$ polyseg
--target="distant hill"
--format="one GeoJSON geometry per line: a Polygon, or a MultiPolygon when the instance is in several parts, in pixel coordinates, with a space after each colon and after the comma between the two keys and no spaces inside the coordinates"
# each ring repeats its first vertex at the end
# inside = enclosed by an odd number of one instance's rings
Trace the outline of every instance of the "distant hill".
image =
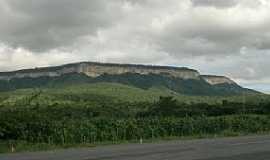
{"type": "Polygon", "coordinates": [[[82,62],[80,63],[67,64],[61,66],[37,68],[33,69],[27,69],[9,72],[0,72],[0,91],[7,91],[28,88],[44,88],[59,87],[89,83],[93,84],[102,82],[111,83],[118,83],[142,89],[147,89],[155,87],[167,89],[180,94],[189,95],[237,95],[245,93],[246,94],[255,94],[260,92],[249,89],[243,88],[229,78],[223,76],[207,75],[201,75],[197,70],[180,67],[158,66],[145,65],[123,64],[102,63],[88,62],[82,62]]]}

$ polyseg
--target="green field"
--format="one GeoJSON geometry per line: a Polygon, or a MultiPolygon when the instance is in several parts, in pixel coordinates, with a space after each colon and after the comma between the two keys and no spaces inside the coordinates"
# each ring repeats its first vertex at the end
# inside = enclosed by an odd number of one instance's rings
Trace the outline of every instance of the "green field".
{"type": "Polygon", "coordinates": [[[11,152],[12,145],[15,151],[47,149],[75,146],[92,146],[104,143],[116,143],[137,141],[142,138],[148,140],[171,138],[215,136],[230,136],[246,134],[253,134],[268,133],[270,130],[270,96],[261,94],[230,96],[192,96],[182,95],[162,87],[156,87],[147,89],[143,89],[121,84],[113,83],[80,83],[82,84],[66,85],[55,87],[24,89],[6,92],[0,92],[0,152],[11,152]]]}

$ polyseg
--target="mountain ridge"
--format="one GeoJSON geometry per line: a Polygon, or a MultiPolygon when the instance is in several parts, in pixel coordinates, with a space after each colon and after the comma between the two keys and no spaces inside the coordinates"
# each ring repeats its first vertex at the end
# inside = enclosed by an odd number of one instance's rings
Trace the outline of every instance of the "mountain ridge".
{"type": "Polygon", "coordinates": [[[202,75],[196,70],[184,67],[164,66],[145,65],[137,64],[125,64],[109,63],[87,62],[79,62],[77,63],[73,63],[57,66],[28,69],[6,72],[0,72],[0,85],[4,87],[7,85],[14,89],[28,87],[36,87],[45,86],[49,84],[55,83],[55,85],[63,83],[71,84],[82,83],[111,82],[116,83],[120,83],[146,89],[155,86],[163,86],[179,93],[200,95],[217,94],[241,94],[242,92],[255,93],[256,91],[243,88],[229,78],[224,76],[210,75],[202,75]],[[33,85],[28,85],[23,83],[35,84],[33,85]]]}
{"type": "MultiPolygon", "coordinates": [[[[39,67],[5,72],[0,72],[0,80],[9,80],[13,78],[20,78],[29,77],[34,78],[44,76],[50,76],[48,77],[58,76],[69,73],[84,73],[89,76],[96,77],[102,74],[115,74],[116,71],[117,74],[128,73],[151,74],[149,73],[168,74],[179,78],[188,79],[199,79],[199,76],[203,78],[206,76],[215,76],[213,75],[201,75],[197,70],[184,67],[165,66],[153,65],[131,64],[109,63],[87,62],[79,62],[77,63],[73,63],[56,66],[46,67],[39,67]],[[107,70],[99,71],[95,70],[97,66],[103,68],[107,67],[108,68],[112,68],[111,70],[107,70]],[[186,74],[191,73],[193,74],[192,78],[184,75],[186,74]],[[183,75],[175,75],[176,72],[183,72],[183,75]],[[94,68],[91,70],[86,70],[90,68],[94,68]],[[129,68],[125,70],[122,68],[129,68]],[[133,70],[137,68],[139,70],[133,70]],[[96,73],[100,71],[102,73],[96,73]],[[112,70],[115,70],[113,73],[112,70]],[[174,73],[171,71],[175,71],[174,73]]],[[[216,77],[229,79],[228,77],[222,76],[216,76],[216,77]]]]}
{"type": "Polygon", "coordinates": [[[181,70],[198,71],[197,70],[188,68],[189,67],[178,67],[174,66],[156,65],[141,64],[137,64],[119,63],[107,63],[97,62],[87,61],[83,61],[81,62],[77,62],[60,65],[50,66],[42,67],[38,67],[25,69],[21,69],[17,70],[9,71],[0,72],[0,76],[2,74],[9,73],[20,72],[24,72],[38,70],[49,71],[51,69],[58,69],[62,67],[69,67],[74,65],[87,64],[99,65],[110,66],[123,66],[127,67],[131,66],[145,68],[168,68],[172,69],[181,70]]]}
{"type": "Polygon", "coordinates": [[[199,77],[199,72],[195,70],[184,67],[179,67],[157,66],[146,65],[124,64],[108,63],[86,62],[81,62],[77,63],[74,63],[62,65],[61,66],[45,67],[30,69],[26,69],[8,72],[0,72],[0,80],[9,80],[15,78],[20,78],[29,77],[34,78],[43,76],[47,76],[51,77],[60,76],[64,74],[73,73],[83,73],[91,77],[97,77],[103,74],[115,74],[132,73],[147,74],[151,73],[160,74],[169,74],[169,75],[185,79],[195,79],[199,77]]]}

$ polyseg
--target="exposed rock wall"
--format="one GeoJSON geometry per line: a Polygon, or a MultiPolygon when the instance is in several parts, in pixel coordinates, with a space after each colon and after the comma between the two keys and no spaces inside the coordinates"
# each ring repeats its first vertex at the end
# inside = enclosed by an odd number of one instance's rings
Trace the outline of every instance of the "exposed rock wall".
{"type": "Polygon", "coordinates": [[[199,79],[199,75],[200,75],[197,71],[184,69],[182,70],[179,69],[179,70],[171,68],[156,68],[152,67],[146,68],[148,67],[127,66],[113,66],[93,65],[87,65],[84,64],[79,67],[81,67],[80,72],[84,73],[89,76],[92,77],[97,77],[104,74],[108,74],[117,75],[127,73],[135,73],[144,75],[153,74],[163,74],[169,76],[185,79],[199,79]]]}
{"type": "Polygon", "coordinates": [[[200,76],[207,82],[212,85],[222,84],[226,83],[227,84],[236,84],[235,82],[228,78],[223,76],[217,76],[205,75],[200,76]]]}
{"type": "Polygon", "coordinates": [[[22,70],[10,72],[0,72],[0,80],[8,80],[16,78],[23,78],[27,77],[34,78],[47,76],[51,77],[55,77],[70,73],[83,73],[91,77],[96,77],[100,76],[104,74],[118,75],[126,73],[133,73],[145,75],[152,74],[161,74],[167,76],[188,80],[187,79],[199,80],[203,79],[208,83],[212,85],[223,84],[223,83],[232,84],[236,84],[235,82],[226,77],[220,76],[200,75],[198,71],[192,69],[176,67],[156,66],[137,65],[123,64],[108,64],[88,62],[80,62],[82,63],[69,64],[61,66],[54,67],[50,67],[31,69],[22,70]]]}
{"type": "Polygon", "coordinates": [[[60,76],[64,74],[73,73],[83,73],[91,77],[97,77],[104,74],[108,74],[117,75],[127,73],[135,73],[144,75],[151,74],[161,74],[178,78],[187,79],[195,79],[199,80],[200,76],[199,72],[195,70],[184,68],[171,67],[155,66],[132,65],[110,64],[94,63],[88,62],[84,62],[82,63],[73,64],[56,67],[53,67],[56,69],[48,69],[51,67],[45,68],[41,68],[25,70],[10,72],[2,72],[0,75],[0,80],[9,80],[15,78],[21,78],[28,77],[35,78],[45,76],[53,77],[60,76]]]}

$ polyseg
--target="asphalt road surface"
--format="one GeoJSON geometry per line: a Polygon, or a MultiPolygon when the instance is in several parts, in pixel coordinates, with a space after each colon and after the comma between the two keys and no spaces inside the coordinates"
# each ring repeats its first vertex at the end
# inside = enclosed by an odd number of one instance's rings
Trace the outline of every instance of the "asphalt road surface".
{"type": "Polygon", "coordinates": [[[26,153],[6,154],[0,154],[0,160],[270,160],[270,136],[250,136],[248,137],[227,138],[215,139],[187,140],[185,141],[174,141],[146,144],[129,144],[109,146],[103,146],[92,148],[69,149],[45,152],[26,153]]]}

